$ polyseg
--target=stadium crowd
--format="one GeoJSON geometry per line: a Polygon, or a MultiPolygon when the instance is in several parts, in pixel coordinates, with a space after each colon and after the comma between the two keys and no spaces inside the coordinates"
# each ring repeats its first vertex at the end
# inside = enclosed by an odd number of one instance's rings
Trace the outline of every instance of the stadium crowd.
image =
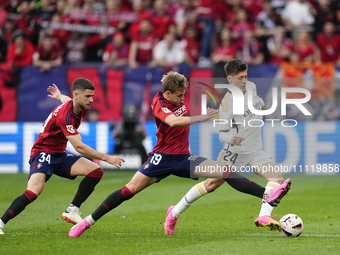
{"type": "Polygon", "coordinates": [[[324,0],[315,1],[307,0],[181,0],[26,0],[0,0],[0,61],[15,66],[35,65],[44,72],[65,62],[73,63],[80,62],[103,62],[116,65],[128,65],[132,68],[136,68],[141,64],[147,64],[151,67],[159,65],[170,69],[183,62],[201,67],[215,66],[218,71],[228,60],[238,57],[242,59],[249,65],[257,65],[264,62],[278,64],[284,61],[303,62],[332,62],[339,65],[340,39],[339,31],[340,19],[340,1],[324,0]]]}

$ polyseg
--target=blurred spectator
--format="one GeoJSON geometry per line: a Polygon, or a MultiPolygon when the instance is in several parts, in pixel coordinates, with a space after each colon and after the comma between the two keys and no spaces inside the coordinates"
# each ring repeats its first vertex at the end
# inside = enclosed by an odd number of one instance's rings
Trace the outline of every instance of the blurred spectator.
{"type": "Polygon", "coordinates": [[[119,30],[123,30],[126,28],[127,24],[125,21],[121,21],[113,19],[111,18],[128,11],[130,10],[127,6],[123,5],[123,0],[107,0],[106,3],[106,13],[109,17],[109,25],[112,27],[117,27],[115,28],[119,30]]]}
{"type": "Polygon", "coordinates": [[[64,9],[64,13],[66,14],[70,14],[71,12],[75,12],[80,10],[80,1],[78,0],[66,0],[66,5],[64,9]]]}
{"type": "Polygon", "coordinates": [[[317,11],[315,17],[315,21],[314,25],[315,31],[315,35],[323,31],[324,26],[325,22],[329,22],[334,23],[336,22],[336,10],[331,8],[331,0],[319,0],[316,9],[317,11]]]}
{"type": "Polygon", "coordinates": [[[33,44],[33,45],[37,45],[38,41],[40,27],[41,19],[31,11],[30,7],[30,3],[27,1],[23,1],[20,5],[19,7],[21,11],[19,16],[15,21],[15,25],[16,29],[19,29],[24,31],[27,37],[33,44]]]}
{"type": "Polygon", "coordinates": [[[284,9],[282,10],[281,17],[284,24],[291,31],[292,31],[296,28],[297,28],[308,25],[312,25],[314,22],[314,16],[311,14],[314,13],[315,15],[315,10],[310,3],[306,0],[300,0],[296,1],[288,1],[284,9]]]}
{"type": "Polygon", "coordinates": [[[156,63],[153,59],[153,49],[157,42],[157,38],[152,31],[152,27],[149,20],[145,19],[140,22],[140,31],[133,36],[132,41],[130,45],[129,60],[129,64],[132,69],[138,68],[139,64],[145,64],[149,63],[149,67],[155,67],[156,63]]]}
{"type": "Polygon", "coordinates": [[[158,43],[155,48],[154,53],[154,57],[158,65],[159,65],[168,69],[171,69],[176,66],[180,64],[184,61],[184,50],[182,47],[180,42],[175,39],[175,35],[173,33],[169,33],[164,36],[164,39],[159,42],[158,43]]]}
{"type": "MultiPolygon", "coordinates": [[[[106,45],[112,40],[112,36],[113,35],[106,32],[104,33],[94,33],[87,35],[86,42],[87,49],[86,52],[86,56],[85,61],[88,62],[101,62],[106,45]]],[[[107,19],[103,19],[101,24],[97,24],[103,27],[108,27],[109,23],[107,19]]]]}
{"type": "Polygon", "coordinates": [[[175,27],[174,22],[171,16],[166,12],[167,8],[167,5],[166,0],[155,0],[154,4],[154,8],[155,10],[151,17],[150,21],[154,28],[154,32],[157,38],[160,39],[164,38],[165,35],[169,32],[174,33],[175,31],[175,27]]]}
{"type": "Polygon", "coordinates": [[[325,31],[322,33],[317,35],[316,43],[320,51],[321,59],[322,62],[333,62],[338,64],[339,66],[340,62],[340,36],[337,34],[335,34],[335,26],[334,24],[330,22],[325,22],[323,30],[325,31]]]}
{"type": "MultiPolygon", "coordinates": [[[[58,41],[59,44],[62,49],[65,49],[71,32],[66,30],[60,29],[56,29],[48,28],[46,31],[47,34],[53,37],[54,40],[58,41]]],[[[62,22],[62,17],[60,13],[58,12],[52,16],[51,22],[62,22]]]]}
{"type": "Polygon", "coordinates": [[[197,63],[199,56],[200,43],[197,39],[197,31],[195,27],[193,26],[188,26],[185,31],[185,36],[181,41],[181,43],[185,53],[185,62],[189,64],[189,65],[193,65],[197,63]]]}
{"type": "Polygon", "coordinates": [[[6,39],[4,35],[3,36],[1,29],[0,31],[0,62],[4,62],[6,60],[7,50],[8,44],[6,39]]]}
{"type": "Polygon", "coordinates": [[[7,18],[8,14],[4,8],[4,7],[0,2],[0,27],[1,29],[4,25],[7,18]]]}
{"type": "Polygon", "coordinates": [[[174,17],[178,8],[181,6],[181,0],[166,0],[167,4],[167,8],[166,12],[172,17],[174,17]]]}
{"type": "Polygon", "coordinates": [[[132,8],[133,12],[136,16],[136,20],[133,22],[131,24],[128,31],[128,38],[130,39],[139,31],[140,23],[142,20],[151,18],[150,17],[150,15],[145,9],[142,0],[133,0],[132,4],[132,8]]]}
{"type": "Polygon", "coordinates": [[[128,63],[129,46],[128,45],[125,41],[124,34],[120,32],[116,32],[113,37],[113,42],[108,43],[105,49],[103,56],[103,62],[110,64],[120,65],[124,65],[128,63]]]}
{"type": "Polygon", "coordinates": [[[42,0],[40,1],[41,5],[40,7],[34,10],[34,13],[38,16],[43,20],[45,21],[49,21],[52,17],[53,15],[56,11],[56,9],[52,3],[51,0],[42,0]]]}
{"type": "Polygon", "coordinates": [[[3,36],[7,41],[8,42],[10,42],[12,35],[15,30],[14,19],[11,15],[9,15],[6,20],[4,26],[1,28],[1,32],[3,36]]]}
{"type": "Polygon", "coordinates": [[[191,26],[197,26],[198,28],[198,22],[196,22],[196,17],[197,15],[195,11],[195,7],[193,3],[193,0],[182,0],[180,1],[181,5],[176,11],[174,19],[176,26],[176,32],[178,36],[182,37],[183,34],[185,29],[188,25],[191,26]]]}
{"type": "Polygon", "coordinates": [[[5,10],[9,13],[15,15],[15,17],[18,17],[20,11],[19,8],[18,8],[21,2],[21,0],[9,0],[8,2],[7,0],[7,5],[5,6],[5,10]]]}
{"type": "Polygon", "coordinates": [[[270,3],[270,1],[265,1],[263,4],[263,9],[257,16],[255,22],[256,31],[255,32],[257,37],[260,37],[265,39],[266,41],[269,37],[274,35],[276,26],[281,24],[281,19],[279,15],[275,13],[270,3]]]}
{"type": "Polygon", "coordinates": [[[10,64],[16,66],[26,66],[31,64],[33,55],[35,50],[33,45],[32,44],[26,37],[23,31],[18,30],[13,33],[13,37],[12,41],[14,41],[9,45],[8,52],[6,57],[6,61],[10,64]]]}
{"type": "Polygon", "coordinates": [[[262,10],[264,6],[264,0],[242,0],[242,5],[243,9],[247,12],[248,16],[248,20],[251,22],[255,22],[256,17],[257,17],[262,10]]]}
{"type": "Polygon", "coordinates": [[[218,27],[218,31],[219,31],[224,27],[230,28],[236,21],[235,18],[236,18],[236,14],[239,10],[243,9],[242,4],[242,0],[222,0],[222,3],[221,1],[216,3],[216,20],[218,27]]]}
{"type": "Polygon", "coordinates": [[[294,42],[286,36],[285,28],[281,26],[277,26],[275,31],[274,36],[268,39],[267,42],[267,48],[269,52],[269,63],[275,64],[279,64],[285,61],[288,61],[289,57],[291,54],[293,50],[294,46],[294,42]]]}
{"type": "Polygon", "coordinates": [[[153,0],[142,0],[143,9],[149,13],[151,13],[153,9],[153,0]]]}
{"type": "Polygon", "coordinates": [[[295,54],[291,55],[291,61],[296,62],[296,61],[303,62],[319,62],[318,50],[312,42],[311,38],[308,32],[303,30],[297,34],[294,47],[295,54]]]}
{"type": "Polygon", "coordinates": [[[287,1],[288,0],[271,0],[271,5],[273,8],[276,14],[281,15],[284,8],[285,8],[287,1]]]}
{"type": "Polygon", "coordinates": [[[235,43],[233,43],[231,32],[228,28],[223,28],[220,34],[218,42],[216,46],[215,46],[211,56],[212,61],[214,64],[213,73],[214,71],[214,78],[225,78],[224,67],[225,64],[232,59],[234,59],[236,56],[237,51],[237,47],[235,43]]]}
{"type": "Polygon", "coordinates": [[[91,0],[93,1],[93,12],[96,13],[100,14],[104,14],[106,9],[106,0],[93,0],[95,1],[91,0]]]}
{"type": "Polygon", "coordinates": [[[89,25],[100,25],[100,23],[101,23],[99,19],[89,18],[90,16],[91,18],[91,14],[93,14],[93,0],[86,0],[88,1],[84,1],[80,9],[80,13],[84,15],[81,19],[76,21],[76,23],[79,22],[80,24],[89,25]],[[86,15],[87,13],[89,16],[86,15]]]}
{"type": "Polygon", "coordinates": [[[200,0],[199,3],[197,10],[198,15],[197,18],[198,21],[203,23],[204,24],[201,42],[201,48],[199,61],[199,65],[203,67],[204,66],[210,65],[210,60],[209,62],[208,58],[210,55],[210,41],[215,29],[215,21],[216,13],[214,7],[215,1],[213,0],[200,0]]]}
{"type": "Polygon", "coordinates": [[[38,44],[37,51],[34,53],[33,58],[33,65],[40,68],[40,72],[46,72],[50,71],[53,67],[61,65],[63,62],[63,58],[62,49],[61,49],[59,44],[53,43],[53,39],[49,36],[45,36],[42,40],[42,43],[38,44]]]}
{"type": "Polygon", "coordinates": [[[242,9],[241,9],[237,11],[235,19],[236,20],[235,24],[231,26],[231,29],[233,38],[238,39],[242,39],[245,31],[248,30],[255,30],[255,28],[253,24],[249,22],[248,21],[248,17],[246,12],[242,9]]]}
{"type": "Polygon", "coordinates": [[[254,37],[254,32],[251,30],[245,30],[243,34],[243,39],[244,40],[240,41],[238,52],[239,58],[246,62],[249,65],[258,65],[263,63],[264,58],[263,53],[259,50],[261,49],[261,45],[259,41],[254,37]]]}
{"type": "Polygon", "coordinates": [[[71,32],[69,39],[66,45],[66,56],[65,58],[66,62],[72,63],[76,63],[83,62],[85,58],[86,49],[87,45],[86,41],[86,37],[83,33],[75,32],[71,32]]]}
{"type": "Polygon", "coordinates": [[[61,17],[67,14],[65,12],[66,4],[66,0],[57,0],[56,5],[56,13],[58,13],[61,17]]]}

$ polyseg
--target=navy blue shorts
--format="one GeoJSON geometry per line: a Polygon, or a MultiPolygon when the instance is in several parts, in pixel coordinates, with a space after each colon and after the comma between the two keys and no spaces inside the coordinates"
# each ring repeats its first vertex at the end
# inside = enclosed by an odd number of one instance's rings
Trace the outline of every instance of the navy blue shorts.
{"type": "Polygon", "coordinates": [[[159,180],[163,179],[170,175],[174,175],[180,177],[196,179],[199,179],[194,175],[195,167],[201,163],[206,160],[206,158],[189,154],[176,154],[176,155],[154,152],[148,159],[141,167],[138,171],[149,177],[155,177],[159,180]]]}
{"type": "Polygon", "coordinates": [[[46,182],[54,174],[66,178],[74,180],[77,176],[70,176],[71,166],[82,156],[77,156],[72,154],[66,153],[50,154],[43,152],[36,154],[29,159],[30,168],[29,179],[32,174],[37,173],[44,173],[46,176],[46,182]]]}

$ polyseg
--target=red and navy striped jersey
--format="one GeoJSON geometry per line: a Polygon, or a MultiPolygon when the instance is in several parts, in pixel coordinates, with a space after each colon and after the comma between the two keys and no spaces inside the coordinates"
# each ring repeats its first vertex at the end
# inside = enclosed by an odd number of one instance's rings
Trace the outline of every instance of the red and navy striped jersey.
{"type": "Polygon", "coordinates": [[[76,115],[73,111],[73,101],[71,100],[61,105],[54,109],[45,121],[41,129],[38,137],[32,148],[30,157],[40,152],[44,152],[52,154],[59,153],[65,153],[68,139],[67,140],[66,136],[76,135],[79,134],[77,130],[80,125],[83,118],[88,111],[82,110],[80,114],[76,115]]]}
{"type": "Polygon", "coordinates": [[[187,116],[187,112],[186,107],[183,103],[178,106],[173,105],[163,97],[163,92],[159,92],[154,97],[151,104],[153,113],[157,128],[156,137],[157,135],[157,142],[152,152],[159,152],[169,154],[189,154],[189,126],[185,127],[172,127],[165,123],[164,122],[165,118],[173,113],[176,117],[183,116],[187,116]]]}

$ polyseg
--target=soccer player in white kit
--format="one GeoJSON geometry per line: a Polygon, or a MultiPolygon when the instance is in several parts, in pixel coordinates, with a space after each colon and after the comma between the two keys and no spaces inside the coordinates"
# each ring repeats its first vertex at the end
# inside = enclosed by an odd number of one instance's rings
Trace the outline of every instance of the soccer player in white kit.
{"type": "MultiPolygon", "coordinates": [[[[290,178],[285,181],[280,172],[275,171],[275,164],[268,154],[262,150],[262,137],[261,130],[262,116],[256,115],[249,110],[248,104],[245,104],[243,115],[233,115],[233,96],[232,92],[228,90],[219,108],[219,119],[223,119],[225,124],[221,125],[219,136],[220,141],[224,143],[224,147],[221,151],[218,156],[217,162],[229,165],[233,171],[240,172],[243,167],[249,167],[252,171],[261,176],[268,181],[265,191],[263,195],[261,208],[259,216],[254,222],[257,227],[264,227],[271,230],[279,230],[281,226],[279,222],[275,221],[271,215],[273,207],[266,202],[268,196],[272,192],[279,188],[285,190],[282,196],[278,197],[276,205],[287,192],[290,188],[291,182],[290,178]],[[229,128],[232,123],[232,129],[229,128]]],[[[213,191],[227,181],[229,185],[238,190],[243,191],[245,187],[240,187],[240,185],[234,185],[231,180],[226,180],[219,178],[211,178],[192,187],[176,206],[169,206],[167,213],[167,217],[164,226],[166,234],[172,235],[179,216],[196,200],[204,195],[213,191]]],[[[224,68],[228,80],[230,84],[235,86],[243,92],[245,102],[247,102],[248,93],[252,93],[252,102],[255,109],[259,110],[264,109],[264,103],[262,99],[257,96],[255,84],[247,80],[248,65],[240,59],[233,59],[226,64],[224,68]]],[[[250,185],[245,182],[244,186],[250,185]]]]}

